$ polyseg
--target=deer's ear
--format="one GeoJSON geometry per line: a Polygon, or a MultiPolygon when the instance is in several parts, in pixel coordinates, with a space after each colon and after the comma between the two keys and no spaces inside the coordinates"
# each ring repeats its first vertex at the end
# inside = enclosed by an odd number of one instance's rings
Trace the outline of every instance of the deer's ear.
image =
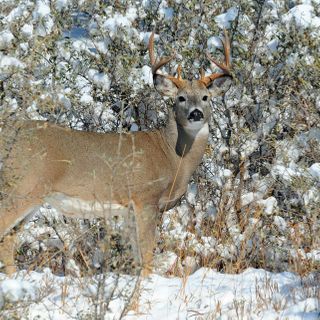
{"type": "Polygon", "coordinates": [[[223,95],[230,87],[232,83],[232,78],[228,76],[227,76],[216,79],[207,85],[207,89],[209,90],[211,97],[215,97],[221,95],[223,95]]]}
{"type": "Polygon", "coordinates": [[[156,89],[158,91],[164,96],[170,97],[174,97],[177,95],[178,89],[174,82],[169,79],[165,76],[160,74],[155,74],[153,77],[153,82],[156,89]]]}

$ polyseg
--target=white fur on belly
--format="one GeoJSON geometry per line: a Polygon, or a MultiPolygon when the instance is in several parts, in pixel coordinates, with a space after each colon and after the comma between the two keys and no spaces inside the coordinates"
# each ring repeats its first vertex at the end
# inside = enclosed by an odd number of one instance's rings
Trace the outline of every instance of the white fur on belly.
{"type": "Polygon", "coordinates": [[[82,218],[86,218],[105,217],[113,215],[118,215],[123,214],[128,212],[128,208],[117,203],[109,202],[100,202],[96,200],[91,201],[83,200],[80,198],[67,196],[61,193],[53,193],[46,197],[45,201],[53,207],[62,213],[66,215],[71,216],[82,218]]]}

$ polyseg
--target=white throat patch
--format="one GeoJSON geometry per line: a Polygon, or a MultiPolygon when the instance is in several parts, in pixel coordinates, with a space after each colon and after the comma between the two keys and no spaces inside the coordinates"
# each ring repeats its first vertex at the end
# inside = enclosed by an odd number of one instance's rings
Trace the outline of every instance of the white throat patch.
{"type": "Polygon", "coordinates": [[[209,133],[209,128],[208,123],[204,123],[201,121],[196,121],[194,122],[190,122],[185,126],[184,127],[185,131],[190,135],[195,137],[208,135],[209,133]]]}

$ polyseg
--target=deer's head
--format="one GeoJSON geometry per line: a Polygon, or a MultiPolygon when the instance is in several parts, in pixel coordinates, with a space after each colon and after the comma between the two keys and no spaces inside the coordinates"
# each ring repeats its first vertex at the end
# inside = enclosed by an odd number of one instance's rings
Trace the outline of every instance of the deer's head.
{"type": "Polygon", "coordinates": [[[182,127],[191,134],[195,134],[208,122],[211,111],[211,107],[210,103],[211,97],[215,96],[220,92],[219,87],[222,85],[223,81],[218,82],[217,79],[225,77],[231,77],[230,70],[230,44],[226,31],[225,38],[222,42],[224,47],[225,55],[225,63],[220,63],[215,60],[207,53],[208,59],[221,69],[221,73],[213,73],[209,76],[205,76],[203,70],[200,71],[200,76],[199,80],[187,80],[182,78],[182,71],[180,65],[177,70],[177,76],[159,74],[158,70],[174,58],[174,55],[169,57],[163,57],[157,62],[154,55],[154,33],[151,34],[149,41],[149,53],[152,66],[152,70],[154,86],[161,94],[175,99],[174,111],[177,124],[182,127]]]}

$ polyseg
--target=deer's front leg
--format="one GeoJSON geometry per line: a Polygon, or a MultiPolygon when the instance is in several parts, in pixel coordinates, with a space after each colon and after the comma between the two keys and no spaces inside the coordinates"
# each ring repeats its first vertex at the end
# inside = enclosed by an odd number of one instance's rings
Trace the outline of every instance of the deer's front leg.
{"type": "Polygon", "coordinates": [[[142,276],[148,276],[152,271],[153,263],[153,250],[155,246],[155,240],[157,221],[157,214],[158,210],[156,206],[152,205],[144,205],[143,207],[135,206],[135,210],[136,228],[140,259],[141,264],[142,268],[142,276]]]}

